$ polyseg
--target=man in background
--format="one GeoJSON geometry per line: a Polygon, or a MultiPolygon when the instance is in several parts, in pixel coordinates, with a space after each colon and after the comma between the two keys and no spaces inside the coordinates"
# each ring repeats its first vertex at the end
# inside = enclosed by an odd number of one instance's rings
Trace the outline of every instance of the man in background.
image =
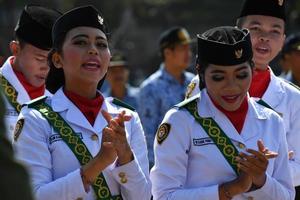
{"type": "Polygon", "coordinates": [[[128,83],[129,73],[128,63],[127,59],[122,53],[118,52],[115,52],[110,60],[110,64],[108,70],[106,79],[108,82],[110,86],[107,91],[103,92],[105,96],[111,96],[123,101],[124,102],[128,104],[134,108],[137,109],[137,98],[138,88],[133,87],[128,83]]]}
{"type": "Polygon", "coordinates": [[[191,73],[185,71],[189,66],[192,54],[190,45],[191,39],[186,29],[182,27],[172,27],[161,34],[159,42],[160,51],[163,61],[158,70],[144,81],[141,85],[138,100],[138,112],[141,118],[145,133],[148,146],[148,155],[150,163],[150,167],[154,164],[153,145],[156,131],[165,114],[170,108],[184,99],[185,95],[185,90],[194,75],[191,73]]]}
{"type": "Polygon", "coordinates": [[[12,53],[12,56],[8,58],[0,69],[0,73],[1,87],[3,88],[5,104],[6,104],[6,112],[5,117],[8,134],[8,139],[12,140],[13,136],[13,132],[22,103],[23,104],[35,98],[45,95],[52,95],[46,89],[45,83],[49,71],[49,67],[47,61],[48,54],[52,46],[51,31],[54,23],[61,14],[55,10],[36,5],[28,5],[24,7],[15,28],[15,40],[10,42],[10,49],[12,53]]]}
{"type": "Polygon", "coordinates": [[[296,33],[298,34],[292,34],[286,38],[281,54],[281,58],[282,62],[288,69],[289,67],[290,75],[286,77],[286,79],[299,87],[300,87],[300,33],[296,33]]]}

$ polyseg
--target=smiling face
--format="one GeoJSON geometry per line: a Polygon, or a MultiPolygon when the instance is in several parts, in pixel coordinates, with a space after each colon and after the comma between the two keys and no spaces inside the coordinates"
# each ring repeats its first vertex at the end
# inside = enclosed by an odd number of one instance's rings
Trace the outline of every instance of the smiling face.
{"type": "Polygon", "coordinates": [[[250,86],[252,77],[252,73],[250,65],[246,62],[238,65],[228,66],[223,66],[210,64],[207,68],[204,73],[204,78],[208,94],[215,102],[223,108],[228,111],[234,111],[238,109],[243,101],[245,97],[250,86]]]}
{"type": "Polygon", "coordinates": [[[246,28],[250,30],[251,39],[253,52],[253,60],[255,64],[255,67],[262,70],[266,69],[268,65],[275,57],[280,51],[283,45],[285,39],[284,28],[284,21],[281,19],[275,17],[259,15],[250,15],[245,18],[244,24],[243,22],[242,28],[246,28]]]}
{"type": "Polygon", "coordinates": [[[65,87],[67,90],[74,91],[83,90],[86,88],[91,87],[96,89],[99,81],[103,78],[107,71],[111,55],[108,46],[108,42],[105,34],[100,30],[95,28],[89,27],[77,27],[72,29],[67,33],[62,49],[62,55],[59,56],[59,62],[55,62],[55,66],[59,68],[63,68],[64,73],[65,77],[65,87]]]}
{"type": "Polygon", "coordinates": [[[12,52],[15,57],[14,63],[13,66],[16,70],[21,72],[25,77],[26,79],[32,86],[39,87],[45,84],[46,78],[50,69],[47,62],[48,51],[40,49],[28,43],[24,43],[24,45],[20,46],[19,42],[14,41],[10,45],[12,52]]]}

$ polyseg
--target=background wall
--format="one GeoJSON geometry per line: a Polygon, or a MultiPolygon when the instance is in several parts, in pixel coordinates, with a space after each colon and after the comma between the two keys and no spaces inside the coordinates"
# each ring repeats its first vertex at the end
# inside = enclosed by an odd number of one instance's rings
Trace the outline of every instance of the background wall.
{"type": "MultiPolygon", "coordinates": [[[[6,57],[10,55],[8,46],[9,41],[13,39],[13,29],[24,5],[31,3],[39,4],[55,8],[60,11],[64,12],[74,7],[81,5],[91,4],[97,7],[103,14],[112,34],[111,35],[110,47],[113,52],[114,49],[123,50],[128,57],[131,69],[131,75],[130,82],[135,85],[139,85],[140,82],[157,69],[160,62],[161,62],[158,50],[158,38],[161,32],[170,27],[176,25],[185,26],[193,38],[196,38],[196,34],[200,33],[209,28],[220,25],[234,25],[236,17],[238,16],[240,8],[242,4],[242,0],[101,0],[42,0],[38,1],[20,0],[0,0],[0,55],[6,57]]],[[[288,0],[288,7],[287,11],[288,15],[287,30],[287,34],[300,30],[300,0],[288,0]]],[[[193,61],[189,70],[194,72],[193,61]]],[[[194,52],[196,52],[196,42],[193,46],[194,52]]]]}

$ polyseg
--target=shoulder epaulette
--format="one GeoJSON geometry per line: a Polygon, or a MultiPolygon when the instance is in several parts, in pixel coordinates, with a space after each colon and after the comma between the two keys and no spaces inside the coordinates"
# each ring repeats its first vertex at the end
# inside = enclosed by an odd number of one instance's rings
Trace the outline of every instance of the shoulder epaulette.
{"type": "Polygon", "coordinates": [[[27,107],[31,108],[41,103],[45,102],[45,101],[47,98],[47,96],[43,96],[36,98],[30,101],[25,104],[23,105],[25,106],[29,106],[27,107]]]}
{"type": "Polygon", "coordinates": [[[298,90],[300,90],[300,87],[297,85],[291,82],[288,82],[290,85],[294,87],[298,90]]]}
{"type": "Polygon", "coordinates": [[[196,95],[191,97],[175,105],[174,107],[180,108],[197,99],[200,98],[200,94],[198,94],[196,95]]]}
{"type": "Polygon", "coordinates": [[[135,108],[124,102],[116,98],[114,98],[112,102],[113,104],[126,108],[130,110],[135,111],[135,108]]]}
{"type": "Polygon", "coordinates": [[[300,90],[300,87],[299,86],[295,84],[290,81],[283,78],[282,79],[282,80],[292,86],[298,90],[300,90]]]}
{"type": "Polygon", "coordinates": [[[275,110],[273,108],[264,101],[261,99],[260,99],[257,101],[255,102],[263,106],[272,110],[275,110]]]}

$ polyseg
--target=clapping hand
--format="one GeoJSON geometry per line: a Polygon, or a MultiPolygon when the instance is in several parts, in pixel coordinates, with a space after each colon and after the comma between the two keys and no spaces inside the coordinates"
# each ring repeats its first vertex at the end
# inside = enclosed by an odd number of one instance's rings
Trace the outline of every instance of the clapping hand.
{"type": "Polygon", "coordinates": [[[128,121],[132,118],[128,114],[127,116],[125,111],[123,111],[113,118],[109,113],[103,110],[101,112],[108,124],[106,128],[104,128],[103,133],[110,139],[108,139],[112,144],[118,158],[118,164],[122,165],[127,163],[133,160],[133,154],[127,140],[126,135],[125,129],[124,122],[128,121]]]}
{"type": "Polygon", "coordinates": [[[271,159],[276,157],[279,155],[275,152],[269,151],[264,145],[261,139],[257,141],[258,151],[252,149],[248,149],[246,150],[248,154],[241,152],[237,158],[238,166],[240,170],[246,173],[252,177],[253,184],[257,187],[259,188],[263,186],[266,180],[266,171],[269,163],[268,159],[271,159]]]}

